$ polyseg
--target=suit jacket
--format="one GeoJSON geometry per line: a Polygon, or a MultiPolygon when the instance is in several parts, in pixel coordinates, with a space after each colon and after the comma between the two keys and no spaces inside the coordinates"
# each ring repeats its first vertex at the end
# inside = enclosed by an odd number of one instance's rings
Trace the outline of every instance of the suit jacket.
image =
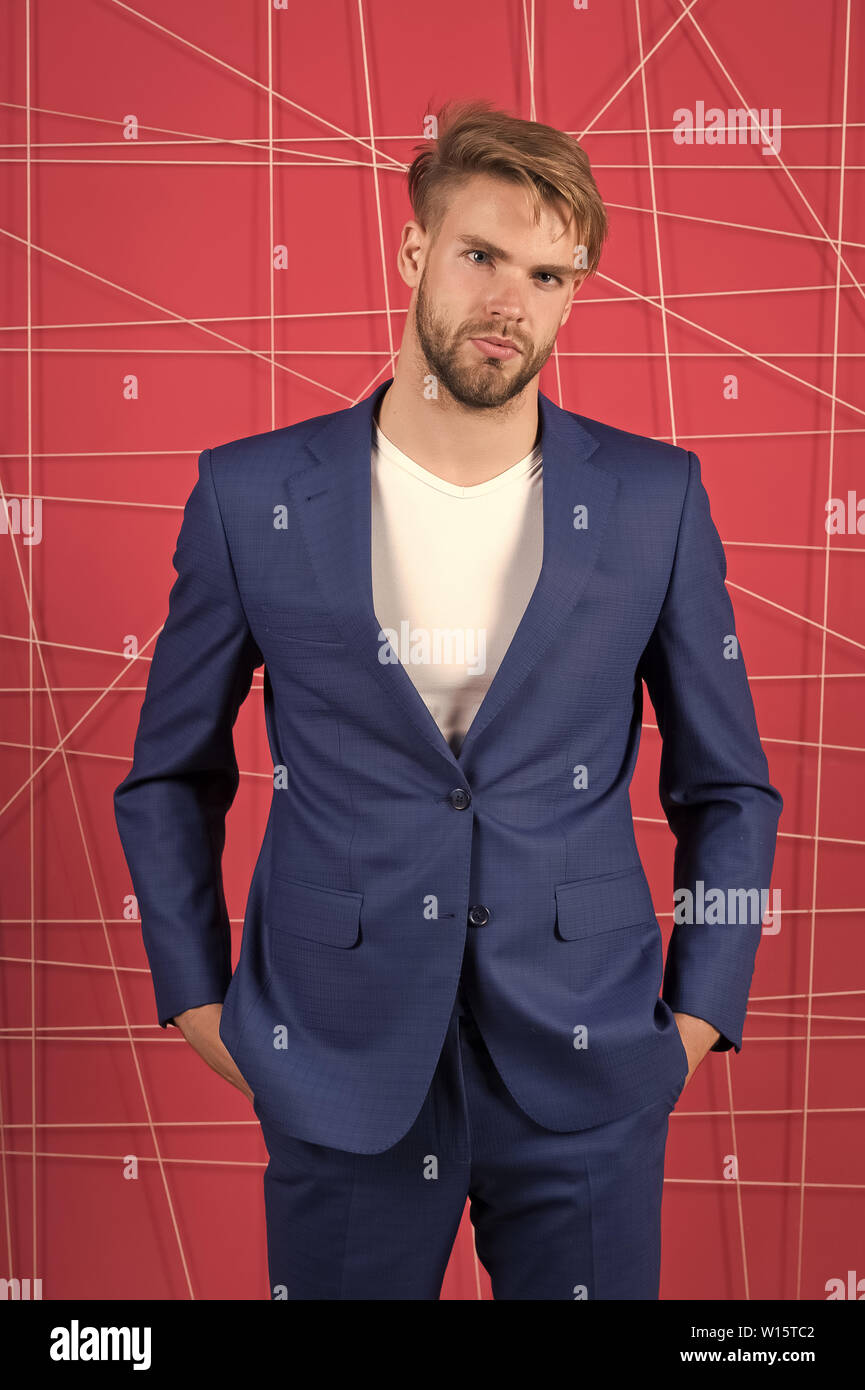
{"type": "Polygon", "coordinates": [[[739,1049],[761,923],[674,925],[664,966],[662,936],[634,837],[629,786],[639,745],[645,680],[662,736],[659,797],[676,841],[672,887],[768,890],[783,798],[769,782],[742,655],[729,657],[735,618],[725,585],[726,563],[695,453],[570,412],[539,394],[543,476],[543,563],[535,591],[457,757],[404,669],[380,636],[372,599],[370,455],[374,411],[389,382],[353,407],[204,450],[178,535],[168,616],[156,642],[129,773],[114,792],[116,819],[138,901],[161,1025],[189,1007],[224,1000],[220,1035],[255,1094],[255,1111],[271,1131],[357,1153],[382,1152],[403,1136],[418,1114],[436,1067],[460,979],[494,1062],[515,1100],[540,1126],[563,1131],[597,1125],[682,1090],[688,1063],[672,1011],[694,1013],[721,1031],[715,1050],[739,1049]],[[246,907],[239,962],[232,975],[230,930],[221,875],[226,816],[239,782],[231,727],[262,662],[265,716],[275,787],[246,907]]]}

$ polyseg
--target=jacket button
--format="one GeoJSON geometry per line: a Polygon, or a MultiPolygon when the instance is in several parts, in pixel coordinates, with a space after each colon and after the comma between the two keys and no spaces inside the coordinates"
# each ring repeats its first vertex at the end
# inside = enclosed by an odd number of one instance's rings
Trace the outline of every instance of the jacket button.
{"type": "Polygon", "coordinates": [[[478,904],[472,906],[469,910],[468,917],[469,923],[474,926],[484,926],[490,921],[490,911],[485,905],[478,904]]]}
{"type": "Polygon", "coordinates": [[[456,788],[449,793],[448,799],[453,808],[457,810],[462,810],[467,808],[471,801],[471,797],[468,791],[463,788],[456,788]]]}

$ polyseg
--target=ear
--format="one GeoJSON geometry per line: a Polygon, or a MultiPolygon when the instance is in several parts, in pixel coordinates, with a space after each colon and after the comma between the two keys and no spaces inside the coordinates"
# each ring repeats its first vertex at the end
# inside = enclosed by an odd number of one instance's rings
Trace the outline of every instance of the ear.
{"type": "Polygon", "coordinates": [[[427,239],[425,231],[417,222],[409,221],[403,227],[400,245],[397,254],[397,266],[400,276],[409,288],[414,289],[419,282],[423,266],[424,253],[427,239]]]}

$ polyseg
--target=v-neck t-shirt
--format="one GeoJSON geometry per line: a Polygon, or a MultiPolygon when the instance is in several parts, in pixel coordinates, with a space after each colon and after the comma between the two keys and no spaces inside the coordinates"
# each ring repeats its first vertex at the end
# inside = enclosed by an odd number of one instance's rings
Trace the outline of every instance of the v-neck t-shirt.
{"type": "Polygon", "coordinates": [[[396,447],[374,422],[371,468],[373,604],[382,631],[379,658],[384,661],[398,657],[453,751],[457,753],[511,642],[537,582],[543,553],[542,456],[540,443],[529,454],[488,481],[461,488],[426,469],[396,447]]]}

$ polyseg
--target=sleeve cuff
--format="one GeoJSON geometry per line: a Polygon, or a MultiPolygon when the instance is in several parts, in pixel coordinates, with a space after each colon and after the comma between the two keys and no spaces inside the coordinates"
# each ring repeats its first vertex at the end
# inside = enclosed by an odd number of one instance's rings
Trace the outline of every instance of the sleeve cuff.
{"type": "Polygon", "coordinates": [[[158,1014],[159,1027],[165,1028],[169,1025],[177,1027],[176,1020],[177,1015],[190,1009],[213,1003],[223,1004],[224,1000],[224,995],[215,996],[212,992],[203,998],[197,996],[183,1003],[179,1006],[174,1006],[172,1014],[158,1014]]]}

